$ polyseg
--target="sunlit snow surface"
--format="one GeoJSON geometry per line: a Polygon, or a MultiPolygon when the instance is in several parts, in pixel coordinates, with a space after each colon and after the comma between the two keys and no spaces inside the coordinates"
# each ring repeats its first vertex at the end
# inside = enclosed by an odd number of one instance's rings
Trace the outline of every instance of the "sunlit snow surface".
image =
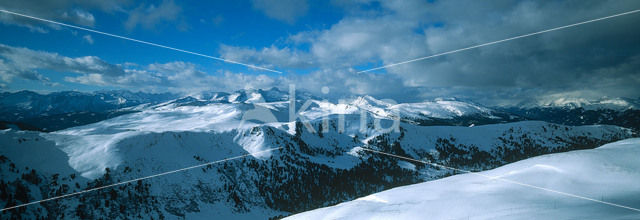
{"type": "MultiPolygon", "coordinates": [[[[489,178],[471,174],[463,174],[447,178],[393,189],[374,194],[330,207],[318,209],[292,216],[287,219],[640,219],[640,212],[559,194],[502,181],[496,178],[489,178]]],[[[528,159],[483,172],[483,175],[502,178],[536,186],[636,208],[640,208],[640,139],[636,138],[608,144],[595,149],[568,152],[541,156],[528,159]]]]}
{"type": "MultiPolygon", "coordinates": [[[[243,128],[250,127],[255,124],[248,122],[240,123],[240,111],[237,105],[231,104],[218,104],[205,106],[184,106],[180,107],[170,106],[153,108],[137,113],[125,115],[93,124],[68,129],[43,135],[48,139],[53,140],[69,155],[69,165],[83,174],[86,177],[93,178],[102,174],[106,168],[115,167],[123,161],[122,157],[127,155],[120,152],[131,148],[124,149],[121,142],[145,140],[145,136],[166,132],[178,132],[182,131],[197,132],[228,132],[234,138],[234,142],[241,145],[247,152],[252,153],[267,150],[260,147],[260,139],[253,136],[245,135],[252,140],[244,140],[243,128]],[[231,132],[236,128],[238,132],[231,132]]],[[[156,152],[164,151],[169,154],[180,149],[168,147],[156,150],[156,152]]],[[[255,156],[269,156],[263,154],[255,156]]]]}

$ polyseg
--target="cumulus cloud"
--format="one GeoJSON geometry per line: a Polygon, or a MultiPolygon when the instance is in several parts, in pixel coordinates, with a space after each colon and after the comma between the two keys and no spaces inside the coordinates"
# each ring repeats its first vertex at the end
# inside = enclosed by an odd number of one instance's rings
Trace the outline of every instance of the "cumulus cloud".
{"type": "Polygon", "coordinates": [[[51,87],[59,82],[51,82],[48,74],[73,73],[77,75],[63,77],[66,82],[97,86],[114,87],[139,91],[160,92],[168,91],[182,93],[210,90],[229,91],[246,88],[266,88],[274,86],[284,87],[287,81],[282,77],[262,75],[225,72],[208,73],[199,69],[196,64],[178,61],[165,63],[154,63],[147,65],[142,65],[131,63],[113,64],[95,56],[68,57],[60,54],[0,44],[0,82],[10,83],[17,78],[25,80],[40,82],[51,87]]]}
{"type": "Polygon", "coordinates": [[[298,18],[304,16],[307,12],[309,7],[307,0],[252,0],[253,8],[262,12],[268,17],[274,19],[285,22],[291,24],[295,23],[298,18]]]}
{"type": "Polygon", "coordinates": [[[165,92],[188,93],[202,91],[230,91],[247,88],[266,88],[283,84],[282,78],[271,77],[264,75],[247,74],[227,72],[208,73],[198,69],[196,64],[180,61],[164,63],[155,63],[147,65],[137,65],[125,70],[125,74],[118,76],[110,76],[102,74],[85,74],[74,77],[66,77],[65,80],[70,82],[96,86],[108,86],[134,90],[153,92],[165,92]]]}
{"type": "Polygon", "coordinates": [[[62,17],[68,20],[72,20],[77,24],[85,26],[94,26],[95,22],[95,18],[94,18],[93,14],[89,13],[89,12],[78,9],[76,9],[69,13],[70,12],[63,12],[62,17]]]}
{"type": "Polygon", "coordinates": [[[233,91],[238,89],[279,87],[285,89],[291,84],[295,84],[299,88],[320,94],[322,86],[330,88],[332,96],[347,96],[353,94],[407,96],[418,91],[409,89],[399,90],[395,86],[402,83],[400,77],[391,77],[380,74],[357,74],[352,71],[334,71],[330,70],[316,71],[306,74],[273,75],[241,73],[226,71],[208,72],[200,69],[196,64],[178,61],[165,63],[155,63],[144,65],[130,63],[120,64],[109,63],[95,56],[69,57],[54,53],[9,46],[0,44],[0,80],[10,83],[14,78],[37,81],[47,84],[52,82],[39,70],[47,70],[46,74],[58,74],[50,72],[73,73],[78,75],[67,76],[63,79],[67,82],[101,87],[101,86],[153,92],[167,92],[188,93],[202,91],[233,91]]]}
{"type": "MultiPolygon", "coordinates": [[[[220,52],[225,57],[261,64],[271,63],[281,68],[307,68],[318,73],[331,72],[347,90],[356,93],[372,92],[370,88],[382,88],[390,82],[397,83],[394,88],[389,88],[388,93],[397,94],[407,90],[419,91],[418,97],[447,96],[460,96],[495,103],[503,103],[562,94],[595,98],[605,96],[640,96],[640,91],[637,87],[640,73],[637,58],[640,54],[640,31],[632,27],[640,21],[640,15],[630,15],[471,50],[389,68],[380,73],[365,74],[357,76],[336,72],[361,70],[379,65],[394,63],[569,24],[623,12],[640,7],[640,3],[636,1],[512,1],[507,0],[494,2],[456,1],[382,1],[377,3],[378,7],[372,7],[370,2],[342,5],[355,9],[340,21],[326,29],[300,32],[289,37],[289,44],[255,49],[227,46],[221,48],[220,52]],[[377,78],[383,78],[388,80],[372,80],[377,78]]],[[[333,82],[332,78],[324,78],[325,82],[333,82]]]]}
{"type": "Polygon", "coordinates": [[[260,63],[264,67],[272,68],[279,67],[283,67],[299,69],[304,69],[316,66],[316,59],[308,53],[290,48],[278,48],[274,46],[264,48],[257,50],[253,48],[241,47],[235,47],[227,45],[220,45],[220,53],[223,54],[223,58],[230,60],[242,60],[247,63],[260,63]]]}
{"type": "Polygon", "coordinates": [[[9,64],[3,60],[0,60],[0,79],[5,82],[12,82],[15,77],[17,77],[29,80],[45,82],[50,82],[49,78],[45,77],[42,75],[34,71],[27,69],[22,69],[16,68],[13,65],[9,64]]]}

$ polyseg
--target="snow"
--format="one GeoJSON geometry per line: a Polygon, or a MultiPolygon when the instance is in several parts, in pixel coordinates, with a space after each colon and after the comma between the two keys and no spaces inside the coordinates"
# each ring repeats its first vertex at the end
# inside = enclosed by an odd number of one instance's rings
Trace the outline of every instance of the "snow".
{"type": "Polygon", "coordinates": [[[619,111],[623,111],[629,109],[640,109],[640,100],[636,99],[620,98],[609,98],[605,97],[598,99],[591,100],[582,98],[575,98],[564,97],[555,99],[543,100],[534,103],[526,104],[528,108],[541,106],[544,107],[556,107],[579,108],[583,108],[589,110],[609,109],[619,111]]]}
{"type": "Polygon", "coordinates": [[[363,148],[361,147],[356,147],[352,148],[349,152],[348,150],[347,154],[355,157],[359,157],[360,156],[359,153],[363,151],[363,148]]]}
{"type": "Polygon", "coordinates": [[[252,207],[251,211],[244,213],[232,212],[227,204],[219,204],[221,203],[214,204],[200,203],[200,212],[189,212],[185,214],[185,219],[201,219],[205,220],[212,219],[213,216],[216,219],[233,219],[237,220],[242,219],[263,219],[267,216],[283,215],[287,213],[275,211],[271,209],[267,209],[260,207],[252,207]]]}
{"type": "Polygon", "coordinates": [[[351,105],[358,108],[372,113],[377,116],[385,117],[389,117],[392,113],[389,113],[389,108],[394,104],[380,100],[378,100],[370,96],[362,96],[364,97],[359,97],[352,101],[351,105]]]}
{"type": "Polygon", "coordinates": [[[636,184],[640,177],[640,139],[635,138],[604,145],[596,149],[576,151],[539,156],[480,173],[495,179],[472,174],[463,174],[428,182],[400,187],[374,194],[352,201],[291,216],[286,219],[422,219],[426,217],[433,219],[636,219],[640,218],[640,212],[591,201],[502,181],[498,177],[513,181],[636,208],[640,208],[640,184],[636,184]]]}
{"type": "Polygon", "coordinates": [[[255,92],[253,92],[249,94],[249,96],[245,102],[248,103],[254,103],[265,102],[263,97],[262,94],[255,92]]]}
{"type": "MultiPolygon", "coordinates": [[[[152,133],[173,132],[204,132],[214,130],[220,132],[230,131],[239,128],[238,118],[241,112],[231,104],[216,104],[205,106],[184,106],[171,108],[166,106],[155,109],[149,109],[139,113],[129,114],[92,124],[72,128],[56,132],[41,134],[46,138],[54,141],[63,151],[69,155],[69,165],[88,178],[94,178],[101,175],[106,168],[116,167],[123,162],[120,143],[125,139],[138,138],[152,133]]],[[[239,138],[246,144],[248,153],[263,150],[259,145],[259,140],[246,140],[239,138]]],[[[251,122],[246,124],[247,128],[252,126],[251,122]]]]}
{"type": "Polygon", "coordinates": [[[271,152],[261,152],[271,149],[267,146],[265,146],[265,139],[264,134],[261,130],[257,129],[252,129],[251,131],[243,130],[238,133],[234,138],[233,141],[241,146],[255,157],[265,158],[269,156],[271,152]]]}
{"type": "Polygon", "coordinates": [[[402,167],[402,168],[410,170],[414,170],[414,171],[416,170],[416,166],[414,164],[404,161],[399,161],[398,164],[398,166],[402,167]]]}
{"type": "Polygon", "coordinates": [[[398,104],[391,100],[379,100],[369,96],[363,96],[357,98],[349,104],[352,106],[367,111],[378,117],[387,118],[423,119],[433,118],[446,119],[451,119],[462,116],[479,115],[485,116],[489,118],[499,118],[493,115],[493,110],[473,103],[460,101],[453,99],[449,100],[441,99],[437,99],[432,101],[428,101],[415,103],[402,103],[398,104]]]}
{"type": "Polygon", "coordinates": [[[454,101],[438,100],[440,101],[416,103],[408,103],[398,104],[390,107],[390,110],[394,110],[406,117],[413,118],[421,118],[425,116],[435,118],[451,119],[452,118],[467,115],[482,114],[489,115],[493,111],[487,108],[458,101],[454,101]]]}
{"type": "Polygon", "coordinates": [[[318,119],[332,115],[339,114],[356,114],[359,112],[359,108],[355,106],[342,103],[335,104],[327,101],[315,101],[310,101],[313,105],[309,107],[307,111],[300,112],[300,115],[306,119],[311,120],[318,119]]]}
{"type": "MultiPolygon", "coordinates": [[[[570,127],[571,126],[561,126],[550,123],[539,121],[524,121],[510,123],[483,125],[470,127],[454,126],[418,126],[407,124],[402,125],[405,129],[404,133],[405,137],[400,142],[404,149],[432,149],[438,138],[455,137],[457,144],[461,144],[469,146],[477,146],[481,150],[490,150],[491,147],[500,146],[503,144],[499,138],[503,137],[508,131],[513,131],[510,135],[518,137],[526,133],[530,133],[529,137],[538,143],[542,143],[545,147],[553,148],[555,147],[564,146],[565,143],[556,139],[572,136],[583,136],[601,139],[607,139],[607,136],[622,132],[630,136],[632,132],[631,130],[609,125],[597,125],[570,127]]],[[[396,132],[391,135],[398,135],[396,132]]]]}

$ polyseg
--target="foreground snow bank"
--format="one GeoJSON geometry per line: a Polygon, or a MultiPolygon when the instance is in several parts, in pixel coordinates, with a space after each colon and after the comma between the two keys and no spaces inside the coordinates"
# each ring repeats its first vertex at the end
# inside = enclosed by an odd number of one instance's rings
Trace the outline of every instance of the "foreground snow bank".
{"type": "MultiPolygon", "coordinates": [[[[292,216],[287,219],[467,219],[640,219],[640,212],[559,194],[547,191],[471,174],[465,174],[428,182],[395,188],[334,206],[315,210],[292,216]]],[[[604,145],[596,149],[575,151],[541,156],[521,161],[481,173],[490,176],[497,177],[545,188],[640,209],[640,148],[640,138],[635,138],[604,145]]]]}

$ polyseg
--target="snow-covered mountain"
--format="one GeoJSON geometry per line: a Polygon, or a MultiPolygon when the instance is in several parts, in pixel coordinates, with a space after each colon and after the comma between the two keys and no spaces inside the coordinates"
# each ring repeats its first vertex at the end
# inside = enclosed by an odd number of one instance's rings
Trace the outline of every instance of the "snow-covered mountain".
{"type": "Polygon", "coordinates": [[[408,122],[425,125],[450,124],[467,125],[474,124],[473,121],[477,124],[486,124],[485,119],[494,122],[492,123],[514,121],[515,118],[472,102],[466,102],[453,99],[437,99],[432,101],[428,101],[415,103],[395,103],[391,100],[379,100],[369,96],[363,96],[357,98],[349,104],[352,106],[367,111],[381,117],[400,118],[408,122]],[[471,121],[467,122],[463,119],[470,119],[471,121]]]}
{"type": "MultiPolygon", "coordinates": [[[[135,93],[124,91],[107,91],[87,93],[77,92],[59,92],[47,94],[39,94],[34,92],[24,91],[13,93],[0,93],[0,128],[12,127],[27,130],[54,131],[96,122],[148,108],[159,107],[156,105],[183,106],[203,106],[216,103],[254,104],[279,105],[280,107],[289,100],[289,93],[275,88],[266,90],[260,89],[251,89],[239,90],[231,93],[206,91],[179,97],[173,94],[151,94],[139,92],[135,93]]],[[[518,121],[519,117],[500,111],[493,110],[475,103],[453,99],[441,99],[416,103],[396,103],[391,100],[379,100],[369,96],[356,97],[349,99],[344,103],[332,103],[305,92],[296,92],[297,110],[308,100],[312,105],[308,108],[314,110],[303,112],[308,116],[321,112],[328,114],[340,112],[346,112],[351,113],[362,110],[370,113],[377,117],[388,118],[398,118],[406,122],[424,125],[459,125],[463,126],[518,121]]]]}
{"type": "Polygon", "coordinates": [[[640,132],[640,99],[616,98],[605,98],[596,100],[576,99],[562,98],[544,102],[529,102],[513,107],[500,107],[496,109],[518,116],[527,120],[543,120],[549,122],[567,125],[584,125],[605,124],[616,125],[634,129],[640,132]]]}
{"type": "MultiPolygon", "coordinates": [[[[457,167],[481,170],[488,169],[541,154],[591,148],[635,135],[628,129],[606,125],[572,127],[537,121],[520,122],[469,127],[465,126],[426,126],[400,121],[398,132],[386,133],[376,128],[376,122],[388,127],[396,115],[383,115],[371,108],[359,108],[360,103],[333,104],[326,101],[310,100],[307,109],[302,108],[309,99],[296,101],[296,112],[318,132],[310,132],[301,122],[289,121],[287,101],[259,102],[231,102],[227,99],[223,102],[190,103],[170,101],[141,108],[137,111],[91,124],[48,133],[8,130],[0,131],[0,206],[5,207],[74,192],[249,153],[255,154],[245,158],[102,190],[16,209],[1,214],[8,217],[93,218],[100,216],[113,218],[208,218],[215,216],[240,219],[284,216],[342,202],[390,188],[448,176],[452,173],[377,155],[365,155],[359,149],[365,147],[417,158],[424,158],[457,167]],[[27,157],[34,152],[43,152],[52,157],[27,157]],[[281,149],[265,153],[255,153],[272,147],[281,149]],[[328,123],[323,127],[323,118],[328,118],[328,123]],[[274,118],[264,121],[264,115],[274,118]],[[359,115],[362,109],[366,118],[359,115]]],[[[454,116],[468,108],[452,105],[456,108],[442,108],[454,116]]],[[[393,108],[381,102],[374,103],[385,111],[393,108]]],[[[484,109],[472,107],[476,112],[484,109]]]]}
{"type": "MultiPolygon", "coordinates": [[[[351,113],[365,111],[378,118],[396,118],[408,123],[423,125],[453,125],[464,126],[512,122],[526,120],[538,120],[567,125],[611,124],[640,130],[640,117],[639,100],[623,98],[611,98],[596,100],[572,99],[559,99],[543,102],[528,102],[512,107],[486,107],[471,101],[452,98],[444,98],[414,103],[396,103],[392,100],[382,100],[369,96],[354,97],[339,103],[333,103],[305,92],[296,92],[297,111],[307,101],[311,101],[310,111],[303,111],[302,115],[312,117],[338,113],[351,113]]],[[[174,94],[151,94],[139,92],[135,93],[126,91],[104,91],[88,93],[76,92],[58,92],[45,95],[27,91],[11,93],[0,93],[0,128],[19,128],[25,130],[54,131],[96,122],[160,105],[179,106],[203,106],[216,103],[231,103],[252,105],[257,104],[269,109],[279,108],[283,116],[287,116],[286,111],[289,94],[276,88],[266,89],[245,89],[229,93],[208,91],[196,93],[180,97],[174,94]]],[[[277,118],[281,121],[289,119],[277,118]]]]}
{"type": "Polygon", "coordinates": [[[464,174],[433,181],[407,186],[400,187],[362,197],[352,201],[295,215],[285,219],[421,219],[427,217],[431,219],[640,219],[640,212],[556,193],[503,181],[498,178],[608,202],[634,208],[640,208],[640,175],[637,171],[640,167],[640,139],[635,138],[607,144],[599,148],[546,155],[532,158],[506,165],[492,170],[481,172],[482,176],[474,174],[464,174]]]}
{"type": "Polygon", "coordinates": [[[79,112],[83,111],[90,112],[102,112],[106,110],[114,109],[133,106],[150,103],[159,103],[170,99],[175,95],[167,94],[152,94],[148,93],[123,91],[116,90],[114,91],[101,91],[88,93],[71,91],[63,92],[56,92],[47,94],[43,94],[27,91],[23,91],[12,93],[6,92],[0,93],[0,106],[2,106],[3,113],[13,111],[11,117],[17,117],[16,119],[26,118],[34,116],[59,114],[73,112],[79,112]]]}
{"type": "MultiPolygon", "coordinates": [[[[180,100],[190,100],[193,104],[197,103],[201,104],[206,103],[267,103],[285,101],[289,100],[289,95],[288,91],[282,91],[274,86],[272,89],[248,89],[238,90],[232,93],[205,91],[191,94],[177,100],[176,101],[180,102],[180,100]]],[[[296,100],[320,99],[307,92],[302,92],[298,91],[296,94],[296,100]]],[[[190,102],[182,101],[183,105],[190,102]]]]}
{"type": "Polygon", "coordinates": [[[542,107],[553,108],[582,108],[586,110],[597,110],[608,109],[613,110],[622,111],[630,109],[640,109],[640,99],[633,99],[620,97],[616,98],[608,98],[604,97],[599,99],[591,100],[583,98],[568,98],[559,98],[533,102],[523,103],[520,104],[521,107],[530,108],[542,107]]]}

